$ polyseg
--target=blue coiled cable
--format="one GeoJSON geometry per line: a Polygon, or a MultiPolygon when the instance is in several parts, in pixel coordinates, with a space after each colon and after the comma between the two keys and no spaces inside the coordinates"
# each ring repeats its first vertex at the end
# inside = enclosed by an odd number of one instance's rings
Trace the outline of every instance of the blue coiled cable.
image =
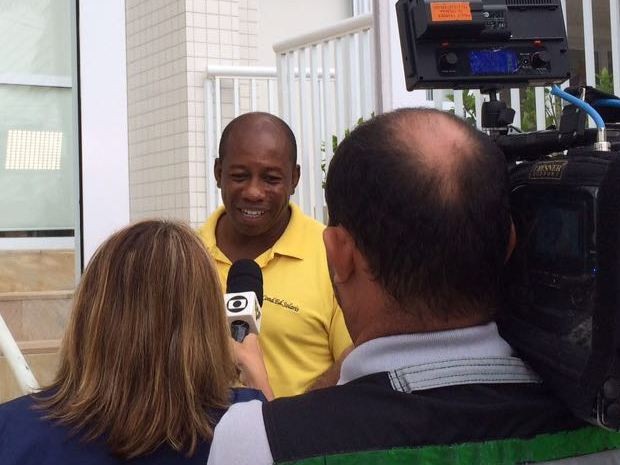
{"type": "Polygon", "coordinates": [[[559,97],[571,103],[586,112],[594,121],[598,129],[605,129],[605,122],[597,111],[589,104],[566,92],[561,89],[556,85],[554,85],[551,90],[551,94],[559,97]]]}

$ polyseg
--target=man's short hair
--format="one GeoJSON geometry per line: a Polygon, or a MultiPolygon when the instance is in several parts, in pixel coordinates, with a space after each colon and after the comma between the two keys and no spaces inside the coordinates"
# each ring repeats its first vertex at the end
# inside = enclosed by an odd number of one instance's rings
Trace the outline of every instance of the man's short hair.
{"type": "Polygon", "coordinates": [[[253,119],[264,119],[269,121],[278,127],[282,132],[287,141],[290,148],[290,157],[294,168],[297,163],[297,147],[295,135],[286,122],[280,118],[272,114],[264,112],[250,112],[241,115],[233,119],[224,129],[221,136],[218,151],[220,160],[223,160],[227,151],[227,147],[230,136],[234,131],[236,127],[248,122],[253,119]]]}
{"type": "Polygon", "coordinates": [[[341,225],[348,230],[366,259],[375,278],[393,299],[403,307],[416,303],[429,310],[434,317],[481,314],[489,317],[496,305],[499,289],[499,279],[507,251],[511,224],[506,163],[503,154],[487,136],[453,115],[430,109],[402,109],[378,116],[356,128],[338,147],[329,167],[326,183],[326,194],[330,225],[341,225]],[[447,176],[428,162],[429,154],[421,152],[422,145],[428,153],[430,146],[415,143],[422,131],[442,121],[451,129],[444,134],[442,146],[449,145],[450,149],[433,157],[460,157],[441,161],[452,165],[447,176]]]}

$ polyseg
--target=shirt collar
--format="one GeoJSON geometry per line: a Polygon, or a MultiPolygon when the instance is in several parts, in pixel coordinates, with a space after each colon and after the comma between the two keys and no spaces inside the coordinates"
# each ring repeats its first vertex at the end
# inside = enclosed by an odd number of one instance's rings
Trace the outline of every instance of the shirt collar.
{"type": "Polygon", "coordinates": [[[299,259],[303,259],[304,253],[307,249],[305,242],[305,227],[304,214],[296,204],[289,202],[291,210],[291,216],[287,227],[281,237],[276,242],[272,248],[274,254],[283,255],[299,259]]]}
{"type": "Polygon", "coordinates": [[[217,246],[216,241],[216,227],[219,220],[225,212],[224,206],[219,206],[213,214],[209,216],[206,222],[200,231],[206,247],[209,252],[216,261],[231,264],[230,260],[225,256],[217,246]]]}
{"type": "Polygon", "coordinates": [[[479,358],[486,357],[508,357],[513,355],[512,348],[500,337],[496,324],[492,322],[485,325],[447,331],[411,334],[383,337],[368,341],[355,348],[345,359],[342,365],[340,378],[337,384],[343,384],[367,375],[380,372],[397,370],[404,367],[431,363],[465,357],[479,358]]]}
{"type": "MultiPolygon", "coordinates": [[[[291,209],[291,216],[288,224],[284,232],[271,248],[266,251],[254,260],[261,266],[263,266],[276,255],[283,255],[303,260],[305,248],[305,228],[304,215],[300,208],[292,202],[288,202],[291,209]]],[[[225,212],[225,206],[220,206],[207,220],[203,228],[205,244],[212,256],[218,261],[230,264],[231,262],[217,246],[215,234],[217,223],[221,217],[225,212]]]]}

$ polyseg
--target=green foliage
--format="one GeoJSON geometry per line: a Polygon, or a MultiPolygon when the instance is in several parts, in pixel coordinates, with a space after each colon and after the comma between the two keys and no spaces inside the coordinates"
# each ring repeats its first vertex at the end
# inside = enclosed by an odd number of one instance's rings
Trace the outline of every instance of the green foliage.
{"type": "Polygon", "coordinates": [[[613,74],[609,72],[608,68],[604,67],[596,76],[596,83],[597,87],[600,91],[608,93],[614,95],[613,82],[613,74]]]}
{"type": "Polygon", "coordinates": [[[535,93],[534,88],[530,87],[525,89],[522,96],[521,102],[521,130],[526,131],[531,131],[536,129],[536,124],[535,93]]]}
{"type": "MultiPolygon", "coordinates": [[[[532,131],[536,130],[536,110],[535,87],[528,87],[522,92],[521,107],[521,129],[524,131],[532,131]]],[[[545,120],[545,127],[558,126],[560,120],[562,108],[560,99],[551,94],[550,89],[546,88],[544,90],[545,120]]]]}
{"type": "MultiPolygon", "coordinates": [[[[323,173],[323,188],[325,184],[325,178],[327,166],[326,165],[326,142],[322,141],[320,146],[321,156],[321,169],[323,173]]],[[[331,141],[332,153],[334,153],[339,145],[339,141],[337,135],[331,135],[331,141]]],[[[355,124],[355,128],[364,122],[364,117],[359,117],[355,124]]],[[[344,138],[348,137],[351,131],[351,128],[346,128],[344,132],[344,138]]],[[[374,112],[371,113],[371,118],[375,116],[374,112]]]]}
{"type": "MultiPolygon", "coordinates": [[[[334,152],[339,144],[339,141],[337,135],[331,135],[331,141],[332,153],[334,152]]],[[[320,150],[323,154],[326,152],[326,143],[324,140],[321,144],[320,150]]],[[[355,128],[364,122],[364,117],[359,117],[355,124],[355,128]]],[[[350,128],[346,128],[344,132],[344,139],[350,134],[351,130],[350,128]]],[[[371,114],[371,118],[375,116],[374,112],[371,114]]],[[[324,160],[322,165],[324,167],[324,160]]],[[[324,154],[323,156],[324,159],[324,154]]]]}
{"type": "MultiPolygon", "coordinates": [[[[463,90],[463,103],[465,118],[470,124],[475,125],[476,121],[475,110],[475,97],[473,93],[469,90],[463,90]]],[[[454,94],[449,94],[447,97],[449,101],[454,102],[454,94]]],[[[454,114],[455,112],[453,108],[450,112],[454,114]]]]}

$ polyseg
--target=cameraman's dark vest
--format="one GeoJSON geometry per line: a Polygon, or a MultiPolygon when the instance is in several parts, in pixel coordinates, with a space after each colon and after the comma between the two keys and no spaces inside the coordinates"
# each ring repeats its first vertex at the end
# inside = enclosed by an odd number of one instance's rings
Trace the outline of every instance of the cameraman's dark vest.
{"type": "Polygon", "coordinates": [[[539,383],[493,384],[482,378],[480,384],[455,385],[418,391],[395,380],[393,372],[383,372],[367,376],[341,386],[311,392],[302,396],[278,399],[263,406],[265,426],[271,450],[275,463],[318,464],[491,464],[506,465],[554,461],[564,458],[596,453],[620,447],[620,435],[590,426],[577,419],[539,383]]]}

